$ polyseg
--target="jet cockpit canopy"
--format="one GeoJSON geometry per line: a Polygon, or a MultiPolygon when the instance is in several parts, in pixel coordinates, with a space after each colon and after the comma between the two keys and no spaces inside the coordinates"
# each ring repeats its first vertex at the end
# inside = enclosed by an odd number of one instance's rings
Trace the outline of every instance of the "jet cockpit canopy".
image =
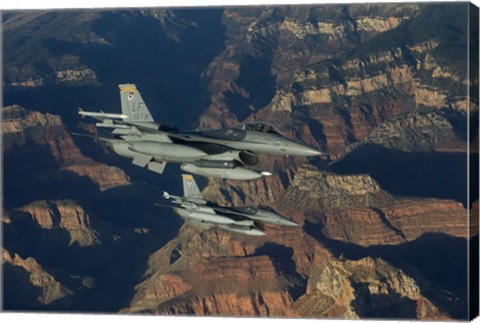
{"type": "Polygon", "coordinates": [[[233,207],[233,211],[234,209],[235,211],[251,215],[253,215],[257,213],[257,209],[255,207],[247,206],[240,206],[238,207],[233,207]]]}
{"type": "Polygon", "coordinates": [[[265,122],[257,121],[245,124],[240,125],[239,128],[242,129],[249,131],[266,133],[275,134],[282,136],[284,136],[277,128],[270,124],[265,122]]]}
{"type": "Polygon", "coordinates": [[[258,210],[262,210],[267,211],[274,213],[278,213],[277,211],[270,206],[266,205],[259,205],[255,206],[246,206],[234,207],[233,209],[236,211],[251,215],[255,215],[258,211],[258,210]]]}
{"type": "Polygon", "coordinates": [[[257,205],[257,208],[262,210],[267,211],[274,213],[277,213],[275,209],[270,206],[266,205],[257,205]]]}

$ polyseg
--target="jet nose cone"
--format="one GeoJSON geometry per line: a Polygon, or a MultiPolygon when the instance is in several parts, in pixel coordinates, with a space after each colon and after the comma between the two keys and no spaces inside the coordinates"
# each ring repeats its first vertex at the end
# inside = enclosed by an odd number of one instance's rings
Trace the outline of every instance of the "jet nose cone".
{"type": "Polygon", "coordinates": [[[254,230],[251,230],[249,234],[252,236],[264,236],[265,234],[265,232],[257,229],[252,229],[254,230]]]}
{"type": "Polygon", "coordinates": [[[311,157],[316,156],[322,155],[323,153],[316,149],[299,143],[297,143],[294,146],[295,151],[296,149],[296,155],[301,156],[311,157]]]}
{"type": "Polygon", "coordinates": [[[298,224],[297,223],[292,221],[293,220],[286,219],[282,219],[281,224],[285,226],[296,227],[300,225],[298,224]]]}
{"type": "Polygon", "coordinates": [[[318,156],[322,155],[323,153],[313,148],[309,147],[305,147],[304,152],[305,156],[309,157],[318,156]]]}

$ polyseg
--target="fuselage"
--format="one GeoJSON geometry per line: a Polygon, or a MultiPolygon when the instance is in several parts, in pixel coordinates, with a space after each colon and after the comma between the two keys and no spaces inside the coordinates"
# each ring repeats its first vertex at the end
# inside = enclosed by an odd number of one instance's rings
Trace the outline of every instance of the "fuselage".
{"type": "Polygon", "coordinates": [[[121,108],[121,114],[79,110],[79,115],[97,119],[96,127],[113,129],[111,133],[115,138],[100,138],[110,144],[114,152],[123,157],[131,158],[134,165],[162,174],[167,163],[182,163],[181,168],[191,173],[205,176],[239,180],[249,180],[271,175],[268,171],[257,171],[244,166],[252,166],[258,163],[258,155],[287,156],[316,156],[322,154],[318,150],[285,137],[279,130],[272,125],[265,122],[259,121],[243,124],[236,127],[202,131],[181,132],[174,128],[159,124],[155,121],[135,84],[119,84],[121,108]]]}
{"type": "Polygon", "coordinates": [[[177,214],[184,218],[197,220],[209,223],[218,224],[232,224],[236,221],[231,218],[224,216],[212,213],[203,212],[200,210],[191,210],[180,208],[176,208],[175,211],[177,214]]]}
{"type": "Polygon", "coordinates": [[[258,154],[263,154],[277,156],[317,156],[321,154],[318,150],[275,133],[264,133],[235,128],[222,129],[207,131],[196,132],[185,134],[178,134],[179,137],[185,136],[186,142],[206,142],[230,148],[235,150],[248,151],[258,154]]]}
{"type": "Polygon", "coordinates": [[[248,151],[257,154],[263,154],[277,156],[317,156],[321,154],[318,150],[276,134],[264,133],[258,133],[241,129],[231,128],[210,131],[172,134],[171,142],[165,142],[165,136],[156,136],[152,134],[144,136],[124,136],[125,140],[128,144],[119,143],[114,149],[118,154],[127,157],[131,157],[137,154],[150,155],[159,161],[174,162],[180,163],[185,162],[193,162],[207,156],[214,155],[220,155],[228,151],[234,150],[241,151],[248,151]]]}
{"type": "Polygon", "coordinates": [[[163,171],[165,163],[180,163],[182,170],[198,175],[238,180],[250,180],[271,174],[268,172],[260,172],[242,166],[252,166],[258,163],[258,155],[287,156],[316,156],[322,154],[318,150],[285,137],[271,125],[260,123],[253,124],[256,126],[261,125],[266,132],[249,130],[241,127],[220,129],[204,131],[180,132],[170,128],[162,130],[160,125],[149,123],[138,132],[120,129],[115,132],[120,139],[111,144],[114,151],[121,156],[137,159],[136,165],[145,165],[145,160],[149,165],[149,169],[153,171],[157,170],[163,171]]]}
{"type": "Polygon", "coordinates": [[[262,223],[267,223],[285,226],[298,226],[298,224],[282,216],[270,208],[250,207],[251,206],[241,207],[223,207],[212,205],[201,205],[189,202],[189,206],[181,204],[181,208],[176,208],[175,212],[184,218],[188,218],[216,224],[234,224],[238,226],[253,227],[255,222],[262,223]],[[195,207],[190,206],[194,204],[195,207]]]}
{"type": "Polygon", "coordinates": [[[284,217],[272,209],[270,208],[255,207],[249,206],[245,206],[243,207],[219,207],[214,209],[221,214],[226,214],[239,215],[247,217],[251,219],[259,222],[268,223],[285,226],[298,226],[298,224],[289,219],[284,217]]]}

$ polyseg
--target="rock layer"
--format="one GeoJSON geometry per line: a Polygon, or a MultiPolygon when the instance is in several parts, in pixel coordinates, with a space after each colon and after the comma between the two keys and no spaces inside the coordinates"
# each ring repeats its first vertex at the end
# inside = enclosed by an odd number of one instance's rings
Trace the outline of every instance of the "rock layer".
{"type": "Polygon", "coordinates": [[[478,103],[468,104],[466,87],[478,85],[478,80],[467,81],[463,39],[466,6],[437,4],[366,4],[334,6],[294,6],[214,9],[193,17],[190,11],[155,9],[62,13],[41,12],[11,13],[4,24],[6,44],[5,86],[8,101],[43,98],[41,111],[54,111],[61,116],[28,111],[16,106],[5,108],[3,122],[6,190],[3,223],[6,235],[6,268],[16,268],[16,275],[23,275],[29,291],[41,291],[26,303],[42,309],[118,311],[132,313],[350,318],[373,317],[437,319],[465,319],[466,307],[465,259],[468,216],[461,189],[466,147],[466,116],[478,110],[478,103]],[[261,120],[273,123],[290,138],[300,140],[330,154],[326,158],[263,158],[254,168],[271,171],[275,175],[250,182],[210,180],[203,190],[206,198],[224,205],[269,204],[301,226],[297,227],[266,225],[264,237],[246,237],[215,228],[198,228],[187,222],[178,230],[178,217],[153,207],[165,186],[136,175],[131,186],[123,171],[83,156],[61,121],[77,118],[72,100],[110,106],[113,99],[106,95],[113,85],[133,77],[161,123],[199,124],[204,128],[261,120]],[[427,165],[441,185],[427,181],[429,192],[419,191],[431,172],[415,172],[417,164],[427,165]],[[51,85],[58,86],[58,101],[48,105],[51,85]],[[65,285],[75,294],[66,296],[60,292],[65,285]],[[445,193],[441,187],[460,192],[453,196],[445,193]],[[35,270],[44,278],[30,281],[35,270]],[[410,162],[409,168],[400,167],[398,161],[410,162]],[[124,48],[137,48],[135,56],[124,48]]]}
{"type": "Polygon", "coordinates": [[[12,254],[7,250],[2,247],[2,263],[3,269],[9,280],[4,282],[3,291],[7,304],[14,304],[21,307],[23,297],[25,308],[28,308],[28,302],[33,302],[37,308],[47,305],[65,298],[73,293],[60,283],[40,265],[37,262],[34,258],[29,257],[25,259],[16,254],[12,254]],[[34,286],[33,290],[30,286],[34,286]]]}
{"type": "Polygon", "coordinates": [[[97,185],[102,190],[111,187],[128,184],[129,180],[123,171],[115,167],[96,162],[82,154],[63,125],[60,117],[55,115],[41,113],[27,110],[19,106],[10,106],[3,109],[2,129],[6,170],[6,177],[13,176],[24,179],[19,183],[11,183],[16,186],[31,187],[33,183],[44,182],[54,178],[59,181],[74,176],[81,178],[87,178],[97,185]],[[50,179],[45,178],[45,174],[49,174],[50,179]]]}

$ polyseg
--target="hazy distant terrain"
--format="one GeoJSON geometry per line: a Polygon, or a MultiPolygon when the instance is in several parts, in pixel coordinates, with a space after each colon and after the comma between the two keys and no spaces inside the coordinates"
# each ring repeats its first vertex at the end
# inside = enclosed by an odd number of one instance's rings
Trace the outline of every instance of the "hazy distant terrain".
{"type": "MultiPolygon", "coordinates": [[[[478,160],[478,101],[467,96],[478,97],[478,76],[468,80],[466,39],[478,39],[478,30],[468,28],[468,3],[430,4],[401,3],[397,4],[270,6],[181,9],[18,11],[3,12],[4,106],[2,110],[4,204],[2,212],[3,237],[4,310],[128,313],[355,318],[370,317],[436,319],[467,319],[467,245],[470,238],[478,242],[478,234],[468,235],[468,209],[478,210],[478,170],[474,169],[470,178],[475,179],[467,196],[468,137],[472,141],[471,162],[478,160]],[[156,204],[163,203],[162,191],[181,195],[180,167],[168,164],[163,176],[131,165],[130,161],[114,155],[98,141],[72,136],[71,132],[92,132],[92,123],[77,116],[78,106],[93,111],[120,112],[118,84],[135,82],[156,121],[183,129],[212,128],[256,120],[271,122],[288,136],[330,153],[329,158],[263,158],[256,168],[273,172],[274,176],[246,182],[197,178],[207,199],[230,205],[266,203],[302,226],[282,228],[267,224],[265,237],[249,237],[212,228],[207,230],[194,226],[156,204]]],[[[478,44],[470,43],[470,55],[478,57],[478,44]]],[[[478,223],[473,223],[470,232],[478,232],[478,223]]]]}

